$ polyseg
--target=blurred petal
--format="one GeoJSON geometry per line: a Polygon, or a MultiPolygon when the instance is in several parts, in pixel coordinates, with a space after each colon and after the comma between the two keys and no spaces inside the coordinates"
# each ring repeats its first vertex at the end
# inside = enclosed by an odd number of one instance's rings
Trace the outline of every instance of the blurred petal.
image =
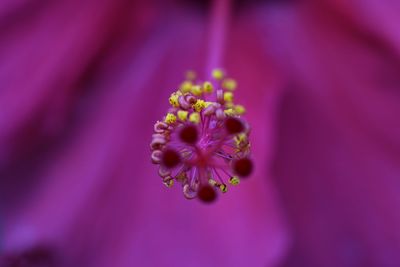
{"type": "Polygon", "coordinates": [[[254,26],[246,24],[232,34],[233,41],[228,50],[227,67],[245,88],[239,97],[248,105],[249,119],[253,126],[253,142],[257,169],[253,178],[239,190],[232,190],[214,206],[204,206],[200,203],[187,201],[177,192],[168,192],[163,188],[155,169],[150,163],[148,143],[151,137],[152,125],[167,107],[167,97],[178,84],[184,71],[189,68],[202,70],[206,46],[203,41],[206,35],[202,16],[177,9],[167,16],[158,18],[157,27],[151,28],[149,35],[143,34],[140,45],[130,38],[130,30],[99,68],[95,82],[86,85],[91,94],[89,102],[83,104],[82,117],[68,137],[57,150],[55,156],[41,170],[44,183],[26,202],[23,208],[7,219],[5,245],[6,250],[23,250],[41,243],[49,243],[61,251],[68,264],[75,266],[188,266],[247,266],[271,266],[279,260],[285,248],[286,236],[267,171],[267,167],[271,159],[273,112],[276,101],[278,84],[274,79],[270,64],[254,36],[244,38],[254,26]],[[268,112],[271,116],[259,116],[268,112]]]}
{"type": "MultiPolygon", "coordinates": [[[[399,251],[400,238],[398,227],[400,221],[399,204],[400,128],[399,117],[400,61],[396,50],[400,47],[394,42],[385,40],[365,24],[360,29],[344,19],[333,9],[326,5],[310,2],[302,5],[269,10],[269,17],[260,19],[264,25],[268,42],[287,77],[287,91],[281,104],[278,145],[275,167],[276,181],[280,189],[294,237],[293,247],[284,266],[396,266],[400,264],[399,251]]],[[[378,10],[374,11],[373,1],[362,1],[363,10],[368,10],[375,26],[390,30],[378,10]]],[[[398,4],[386,0],[379,10],[396,10],[398,4]]],[[[347,10],[356,17],[360,16],[361,1],[357,8],[347,10]]],[[[394,30],[388,36],[395,36],[399,32],[394,30]]],[[[396,18],[387,12],[388,17],[396,18]]]]}

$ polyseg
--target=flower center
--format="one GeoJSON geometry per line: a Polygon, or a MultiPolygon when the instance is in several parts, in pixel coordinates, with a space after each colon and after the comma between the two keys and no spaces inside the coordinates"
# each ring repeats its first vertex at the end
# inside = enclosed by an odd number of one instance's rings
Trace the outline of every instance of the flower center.
{"type": "Polygon", "coordinates": [[[213,81],[196,81],[192,72],[189,79],[182,83],[179,90],[171,94],[169,100],[171,107],[163,120],[156,123],[154,127],[155,132],[150,146],[152,151],[151,160],[156,164],[160,165],[159,173],[165,185],[169,187],[173,185],[175,181],[182,184],[184,196],[189,199],[197,197],[204,202],[211,202],[216,199],[216,188],[225,193],[228,189],[227,184],[236,185],[240,182],[239,177],[246,177],[251,174],[253,167],[250,157],[249,126],[241,117],[245,111],[244,107],[234,103],[234,91],[237,85],[234,80],[225,78],[222,70],[217,69],[212,72],[213,81]]]}

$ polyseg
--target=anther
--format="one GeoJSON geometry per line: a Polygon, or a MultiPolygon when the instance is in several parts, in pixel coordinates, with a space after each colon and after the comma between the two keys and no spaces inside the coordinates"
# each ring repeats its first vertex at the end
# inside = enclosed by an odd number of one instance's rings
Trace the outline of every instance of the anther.
{"type": "Polygon", "coordinates": [[[224,184],[220,184],[219,186],[219,190],[220,189],[222,193],[226,193],[227,191],[228,190],[226,185],[224,184]]]}
{"type": "Polygon", "coordinates": [[[189,119],[190,122],[197,124],[200,122],[200,114],[198,112],[194,112],[190,114],[189,119]]]}
{"type": "Polygon", "coordinates": [[[179,136],[182,141],[189,144],[193,144],[192,145],[196,143],[198,138],[198,133],[197,128],[193,125],[188,125],[184,127],[183,128],[180,132],[180,134],[179,136]]]}
{"type": "Polygon", "coordinates": [[[224,74],[223,70],[219,69],[214,69],[212,72],[212,77],[217,80],[222,80],[224,78],[224,74]]]}
{"type": "Polygon", "coordinates": [[[200,200],[206,203],[210,203],[216,200],[217,195],[213,187],[209,185],[204,185],[199,188],[197,195],[200,200]]]}
{"type": "Polygon", "coordinates": [[[172,177],[168,176],[169,177],[165,177],[163,180],[163,184],[167,187],[169,188],[173,186],[174,185],[174,181],[172,177]]]}
{"type": "Polygon", "coordinates": [[[200,96],[202,93],[201,86],[197,85],[193,85],[195,86],[192,86],[191,91],[192,94],[198,96],[200,96]]]}
{"type": "Polygon", "coordinates": [[[203,83],[203,89],[205,93],[212,93],[213,91],[213,85],[209,82],[207,81],[203,83]]]}
{"type": "Polygon", "coordinates": [[[242,122],[238,119],[233,117],[228,117],[225,121],[225,127],[228,133],[231,134],[237,134],[243,131],[244,130],[244,126],[242,122]]]}
{"type": "Polygon", "coordinates": [[[239,184],[240,182],[240,181],[239,177],[235,176],[234,176],[229,179],[229,183],[235,186],[239,184]]]}
{"type": "Polygon", "coordinates": [[[164,121],[168,124],[172,124],[176,122],[176,117],[175,115],[171,113],[167,113],[167,114],[164,121]]]}
{"type": "Polygon", "coordinates": [[[181,161],[180,156],[175,150],[170,149],[166,149],[165,151],[164,149],[162,156],[161,161],[164,166],[168,168],[173,168],[177,166],[181,161]]]}
{"type": "Polygon", "coordinates": [[[225,92],[223,96],[224,101],[227,102],[232,102],[234,97],[232,92],[225,92]]]}
{"type": "Polygon", "coordinates": [[[245,113],[245,108],[241,105],[235,105],[234,108],[234,112],[235,110],[236,114],[241,115],[245,113]]]}
{"type": "Polygon", "coordinates": [[[253,169],[253,164],[251,160],[247,158],[240,158],[242,159],[238,159],[233,162],[233,171],[238,175],[242,177],[246,177],[250,175],[253,169]]]}
{"type": "Polygon", "coordinates": [[[230,90],[232,91],[236,89],[237,85],[236,81],[232,79],[228,78],[229,79],[225,79],[222,84],[223,88],[228,89],[226,90],[230,90]]]}
{"type": "Polygon", "coordinates": [[[192,85],[193,84],[189,81],[186,81],[182,83],[180,87],[180,89],[182,93],[186,93],[190,92],[192,85]]]}
{"type": "Polygon", "coordinates": [[[188,111],[180,110],[177,112],[177,118],[178,116],[179,120],[183,121],[187,121],[186,120],[188,116],[188,111]]]}
{"type": "Polygon", "coordinates": [[[196,79],[196,72],[195,72],[191,70],[189,70],[188,72],[187,70],[185,77],[186,75],[186,79],[191,81],[196,79]]]}

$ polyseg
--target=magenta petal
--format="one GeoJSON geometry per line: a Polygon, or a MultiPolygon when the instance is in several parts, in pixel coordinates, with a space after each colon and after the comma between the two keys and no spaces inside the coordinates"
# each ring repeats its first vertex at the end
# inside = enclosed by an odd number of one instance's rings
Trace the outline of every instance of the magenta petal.
{"type": "Polygon", "coordinates": [[[138,45],[128,38],[122,40],[127,43],[114,52],[102,67],[96,83],[87,86],[95,92],[83,111],[75,129],[60,146],[58,152],[41,171],[45,182],[22,207],[6,220],[5,250],[23,250],[45,241],[57,247],[70,261],[73,266],[97,267],[160,266],[236,266],[273,266],[284,254],[287,237],[266,168],[271,158],[272,118],[259,115],[274,109],[277,85],[272,80],[264,81],[265,74],[270,75],[269,62],[253,56],[263,52],[257,41],[247,42],[250,38],[241,38],[248,30],[248,25],[233,36],[237,42],[231,52],[239,57],[231,56],[227,66],[232,68],[233,75],[247,88],[254,88],[258,95],[242,93],[243,104],[248,106],[249,118],[254,126],[256,169],[253,178],[239,190],[235,190],[211,207],[184,200],[178,192],[166,192],[148,159],[148,144],[152,129],[152,124],[166,108],[168,95],[187,68],[202,69],[205,46],[202,42],[204,34],[203,21],[195,16],[188,16],[177,13],[167,27],[162,19],[149,35],[143,35],[143,41],[138,45]],[[248,54],[238,53],[242,43],[253,51],[248,54]],[[245,67],[252,64],[258,70],[249,76],[245,67]],[[181,36],[192,36],[180,40],[181,36]]]}
{"type": "MultiPolygon", "coordinates": [[[[276,181],[286,208],[288,220],[293,233],[293,245],[284,266],[396,266],[400,264],[399,206],[400,126],[399,122],[400,110],[399,100],[400,78],[399,58],[396,50],[400,46],[392,41],[388,47],[381,35],[368,28],[352,24],[328,6],[308,2],[297,9],[271,9],[267,16],[263,14],[259,17],[267,34],[266,40],[287,78],[287,92],[283,98],[279,116],[279,125],[277,149],[275,164],[276,181]]],[[[370,14],[399,7],[396,3],[390,6],[389,1],[380,2],[380,9],[373,12],[373,1],[363,1],[358,7],[369,11],[370,19],[367,25],[389,29],[381,20],[389,19],[381,16],[377,19],[370,14]]],[[[362,16],[360,8],[347,10],[356,17],[362,16]]],[[[392,29],[390,36],[395,37],[399,31],[392,29]]],[[[399,20],[387,12],[394,22],[399,20]]]]}

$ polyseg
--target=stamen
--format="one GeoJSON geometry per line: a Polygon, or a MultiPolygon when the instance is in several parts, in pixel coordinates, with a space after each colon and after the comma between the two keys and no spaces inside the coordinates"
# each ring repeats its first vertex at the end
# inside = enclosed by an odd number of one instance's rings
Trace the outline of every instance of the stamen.
{"type": "Polygon", "coordinates": [[[213,91],[213,86],[211,82],[210,82],[207,81],[203,83],[203,89],[205,93],[212,93],[213,91]]]}
{"type": "Polygon", "coordinates": [[[240,183],[240,179],[236,176],[234,176],[230,178],[229,181],[231,184],[235,186],[239,184],[240,183]]]}
{"type": "Polygon", "coordinates": [[[186,93],[190,92],[190,91],[192,87],[192,82],[190,81],[185,81],[181,84],[180,89],[182,93],[186,93]]]}
{"type": "Polygon", "coordinates": [[[196,72],[195,72],[191,70],[190,70],[186,72],[186,79],[192,81],[196,79],[196,72]]]}
{"type": "Polygon", "coordinates": [[[223,96],[225,102],[232,102],[233,100],[233,93],[231,92],[225,92],[223,96]]]}
{"type": "Polygon", "coordinates": [[[187,111],[179,110],[177,113],[177,115],[181,122],[182,120],[183,122],[186,121],[187,117],[188,117],[188,113],[187,111]]]}
{"type": "Polygon", "coordinates": [[[200,114],[197,112],[192,113],[189,117],[189,121],[193,123],[198,124],[200,121],[200,114]]]}
{"type": "Polygon", "coordinates": [[[236,89],[237,85],[236,81],[232,79],[228,78],[223,81],[222,86],[223,88],[228,90],[233,91],[236,89]]]}
{"type": "Polygon", "coordinates": [[[154,126],[154,132],[150,145],[152,162],[159,165],[158,173],[165,185],[170,188],[176,181],[183,186],[183,195],[188,199],[198,198],[205,203],[210,203],[216,200],[218,191],[225,194],[228,190],[228,186],[233,186],[239,184],[239,177],[245,177],[250,175],[254,166],[250,158],[250,144],[249,139],[250,127],[242,118],[237,117],[245,112],[244,107],[234,103],[233,94],[224,87],[234,88],[228,83],[229,79],[223,79],[224,73],[220,70],[215,70],[213,81],[199,81],[189,77],[182,84],[179,91],[172,94],[168,99],[171,105],[163,121],[158,121],[154,126]]]}
{"type": "Polygon", "coordinates": [[[171,113],[167,113],[166,117],[165,118],[165,122],[168,124],[172,124],[176,122],[176,117],[175,115],[171,113]]]}

